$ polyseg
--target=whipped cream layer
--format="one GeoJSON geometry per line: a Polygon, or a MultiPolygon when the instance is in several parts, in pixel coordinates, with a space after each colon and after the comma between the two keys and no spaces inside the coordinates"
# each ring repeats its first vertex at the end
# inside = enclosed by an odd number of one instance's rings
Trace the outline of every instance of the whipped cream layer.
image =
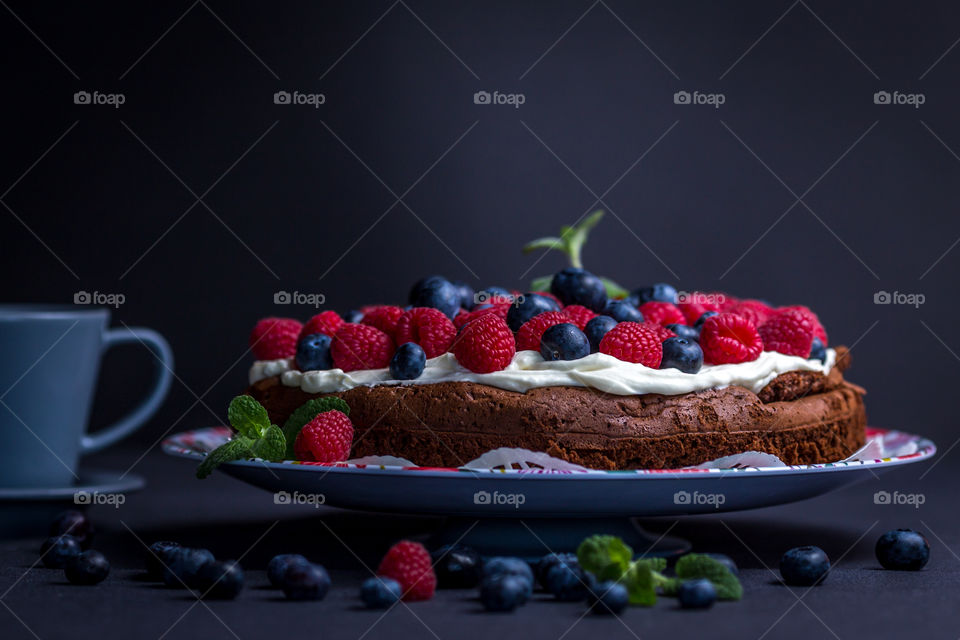
{"type": "Polygon", "coordinates": [[[427,384],[445,382],[472,382],[517,392],[525,392],[531,388],[558,386],[588,387],[617,395],[637,395],[650,393],[676,395],[709,389],[737,385],[757,393],[780,374],[792,371],[811,371],[827,374],[834,364],[837,353],[832,349],[827,349],[826,363],[773,352],[763,352],[755,361],[736,364],[706,365],[696,374],[684,373],[676,369],[652,369],[640,364],[625,362],[607,354],[597,353],[573,361],[547,361],[536,351],[519,351],[505,370],[482,374],[474,373],[460,365],[451,352],[428,360],[421,376],[415,380],[396,380],[391,377],[389,369],[360,370],[348,372],[338,369],[300,372],[291,359],[254,362],[249,373],[250,384],[269,377],[280,376],[282,384],[289,387],[298,387],[307,394],[340,392],[360,386],[427,384]]]}

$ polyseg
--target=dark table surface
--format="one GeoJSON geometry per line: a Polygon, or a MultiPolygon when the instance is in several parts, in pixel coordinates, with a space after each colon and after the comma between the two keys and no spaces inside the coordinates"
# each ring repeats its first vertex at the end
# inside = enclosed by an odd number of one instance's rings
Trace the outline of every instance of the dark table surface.
{"type": "MultiPolygon", "coordinates": [[[[958,517],[950,454],[920,466],[894,469],[876,479],[806,502],[747,512],[641,522],[647,530],[685,537],[695,550],[727,553],[739,563],[744,599],[696,612],[678,610],[674,600],[662,598],[654,608],[631,607],[616,619],[583,614],[583,604],[558,603],[541,594],[514,614],[485,614],[472,591],[441,591],[429,602],[400,605],[387,612],[362,610],[357,597],[358,587],[389,545],[401,538],[427,535],[443,524],[439,518],[356,513],[333,509],[273,504],[270,494],[218,474],[203,482],[193,479],[193,462],[169,458],[154,450],[134,468],[148,480],[146,490],[130,495],[121,507],[95,506],[88,510],[98,529],[94,546],[106,554],[114,567],[106,582],[91,588],[66,584],[61,572],[34,565],[43,535],[0,541],[0,639],[93,637],[174,638],[245,638],[281,634],[286,637],[399,637],[448,638],[517,636],[541,638],[640,638],[699,635],[714,638],[767,638],[956,637],[960,629],[960,609],[956,606],[960,577],[958,517]],[[168,589],[142,580],[143,545],[161,538],[209,548],[220,558],[241,558],[247,577],[246,588],[234,602],[200,602],[187,591],[168,589]],[[299,551],[328,567],[334,586],[323,602],[292,603],[266,587],[264,568],[272,554],[299,551]],[[872,549],[883,530],[906,526],[925,532],[931,544],[931,561],[923,572],[906,573],[881,570],[872,549]],[[801,544],[821,545],[835,563],[827,583],[812,589],[790,589],[779,584],[775,572],[782,551],[801,544]],[[923,493],[922,506],[875,505],[872,494],[877,490],[923,493]]],[[[88,466],[127,469],[141,451],[122,447],[89,459],[88,466]]]]}

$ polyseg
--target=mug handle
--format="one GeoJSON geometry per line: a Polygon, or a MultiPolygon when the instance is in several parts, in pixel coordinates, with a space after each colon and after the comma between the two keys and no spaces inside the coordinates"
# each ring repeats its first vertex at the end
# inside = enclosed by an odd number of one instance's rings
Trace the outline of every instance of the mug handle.
{"type": "Polygon", "coordinates": [[[113,424],[92,434],[85,435],[81,440],[81,450],[83,454],[95,452],[127,436],[144,424],[158,409],[170,388],[173,375],[173,353],[168,343],[160,334],[150,329],[137,327],[107,329],[104,333],[102,351],[121,344],[139,343],[150,349],[156,361],[153,387],[150,393],[136,408],[113,424]]]}

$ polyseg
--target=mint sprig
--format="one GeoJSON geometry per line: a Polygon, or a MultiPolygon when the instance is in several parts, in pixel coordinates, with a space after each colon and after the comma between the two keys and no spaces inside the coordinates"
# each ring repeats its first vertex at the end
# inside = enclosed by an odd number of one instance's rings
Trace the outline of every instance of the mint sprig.
{"type": "MultiPolygon", "coordinates": [[[[563,224],[559,237],[553,236],[541,237],[529,242],[523,246],[523,252],[528,253],[539,249],[556,250],[566,255],[572,267],[583,268],[583,263],[581,254],[590,232],[600,221],[604,215],[604,210],[597,210],[573,226],[563,224]]],[[[611,298],[624,298],[629,292],[615,282],[607,278],[601,277],[606,289],[607,296],[611,298]]],[[[549,291],[552,276],[541,276],[533,279],[531,283],[531,291],[549,291]]]]}
{"type": "Polygon", "coordinates": [[[237,432],[232,439],[209,453],[199,466],[196,472],[198,478],[205,478],[218,466],[226,462],[256,457],[275,462],[283,459],[287,448],[284,433],[275,425],[271,424],[266,409],[250,395],[240,395],[232,400],[228,409],[228,421],[237,432]]]}
{"type": "Polygon", "coordinates": [[[616,536],[596,535],[583,540],[577,551],[578,561],[583,569],[592,573],[600,580],[613,580],[623,583],[628,590],[630,604],[650,606],[656,603],[658,592],[665,596],[676,596],[681,582],[704,577],[713,583],[719,599],[738,600],[742,598],[742,587],[737,577],[723,564],[711,557],[701,554],[687,554],[677,561],[675,569],[676,578],[663,574],[668,562],[663,558],[643,558],[632,560],[632,549],[616,536]]]}
{"type": "Polygon", "coordinates": [[[286,457],[290,459],[295,458],[293,447],[300,430],[320,413],[332,410],[337,410],[349,416],[350,409],[347,403],[339,397],[327,396],[309,400],[294,411],[285,422],[283,428],[283,434],[285,438],[285,447],[286,457]]]}

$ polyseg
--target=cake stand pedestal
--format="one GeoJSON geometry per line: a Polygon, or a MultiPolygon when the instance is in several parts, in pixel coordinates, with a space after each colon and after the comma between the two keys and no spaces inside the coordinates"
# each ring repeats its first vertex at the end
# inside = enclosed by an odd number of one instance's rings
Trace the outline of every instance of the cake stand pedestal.
{"type": "Polygon", "coordinates": [[[551,552],[574,552],[584,539],[595,534],[606,534],[618,536],[633,549],[636,554],[653,557],[674,557],[690,551],[691,545],[686,539],[647,532],[632,518],[616,517],[596,518],[485,518],[449,517],[444,523],[441,529],[427,539],[426,544],[431,550],[446,544],[460,543],[472,547],[485,556],[507,555],[533,561],[551,552]]]}

